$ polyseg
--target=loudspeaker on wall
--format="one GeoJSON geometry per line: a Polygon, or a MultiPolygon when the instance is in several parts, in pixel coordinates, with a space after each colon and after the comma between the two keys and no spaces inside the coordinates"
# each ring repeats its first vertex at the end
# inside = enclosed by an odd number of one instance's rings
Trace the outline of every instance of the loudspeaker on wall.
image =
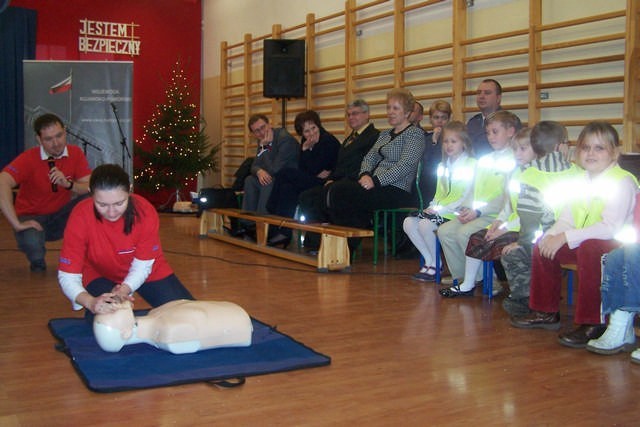
{"type": "Polygon", "coordinates": [[[268,39],[264,39],[263,88],[263,96],[269,98],[289,98],[304,97],[305,93],[305,40],[268,39]]]}

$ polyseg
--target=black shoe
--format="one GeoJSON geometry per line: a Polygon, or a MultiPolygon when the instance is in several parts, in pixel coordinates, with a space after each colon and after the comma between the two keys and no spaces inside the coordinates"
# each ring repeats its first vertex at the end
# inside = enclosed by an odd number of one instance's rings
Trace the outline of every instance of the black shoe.
{"type": "Polygon", "coordinates": [[[419,272],[412,275],[412,279],[423,282],[435,282],[435,274],[430,274],[427,272],[419,272]]]}
{"type": "Polygon", "coordinates": [[[252,227],[246,227],[244,232],[243,237],[246,240],[257,241],[257,232],[255,226],[250,226],[252,227]]]}
{"type": "Polygon", "coordinates": [[[33,272],[42,272],[46,271],[46,264],[44,260],[38,260],[31,262],[30,269],[33,272]]]}
{"type": "Polygon", "coordinates": [[[243,240],[255,243],[257,242],[257,236],[255,232],[255,230],[248,230],[241,236],[239,237],[243,239],[243,240]]]}
{"type": "Polygon", "coordinates": [[[317,251],[320,246],[321,237],[320,234],[312,232],[305,232],[304,239],[304,247],[308,250],[315,250],[317,251]]]}
{"type": "Polygon", "coordinates": [[[230,235],[234,237],[243,237],[247,236],[255,238],[256,232],[256,226],[254,222],[243,220],[237,221],[232,221],[230,225],[231,225],[230,230],[228,230],[230,235]]]}
{"type": "Polygon", "coordinates": [[[243,237],[247,234],[247,230],[244,228],[233,228],[227,229],[225,226],[225,228],[229,233],[232,237],[243,237]]]}
{"type": "Polygon", "coordinates": [[[273,247],[280,246],[284,249],[286,249],[291,241],[291,237],[288,236],[283,234],[278,234],[268,240],[267,245],[273,247]]]}
{"type": "Polygon", "coordinates": [[[461,291],[459,285],[455,285],[448,288],[443,288],[439,290],[439,294],[445,298],[466,297],[473,297],[474,293],[475,287],[468,291],[461,291]]]}

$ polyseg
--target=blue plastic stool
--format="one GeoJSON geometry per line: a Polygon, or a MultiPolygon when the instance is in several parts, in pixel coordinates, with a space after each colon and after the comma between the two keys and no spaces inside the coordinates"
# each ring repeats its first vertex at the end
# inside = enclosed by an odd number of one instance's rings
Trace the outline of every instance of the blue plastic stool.
{"type": "Polygon", "coordinates": [[[441,250],[441,245],[439,240],[436,236],[436,244],[435,265],[435,271],[436,269],[435,278],[435,283],[440,284],[441,282],[441,270],[442,262],[440,254],[441,250]]]}
{"type": "Polygon", "coordinates": [[[487,295],[489,299],[493,298],[493,272],[494,264],[492,260],[488,261],[483,261],[483,295],[487,295]]]}
{"type": "Polygon", "coordinates": [[[561,268],[566,271],[567,277],[567,304],[572,306],[573,288],[574,271],[577,271],[577,266],[572,264],[568,264],[564,265],[561,265],[561,268]]]}

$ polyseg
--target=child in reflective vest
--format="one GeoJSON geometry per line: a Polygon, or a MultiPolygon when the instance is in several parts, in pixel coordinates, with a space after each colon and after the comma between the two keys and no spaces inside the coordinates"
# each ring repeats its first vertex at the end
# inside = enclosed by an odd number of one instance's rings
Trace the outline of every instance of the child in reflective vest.
{"type": "Polygon", "coordinates": [[[580,173],[565,182],[556,185],[549,192],[564,199],[564,205],[558,219],[534,247],[532,258],[531,284],[529,306],[532,311],[528,315],[512,317],[511,324],[519,328],[559,329],[560,325],[559,305],[561,297],[562,264],[576,264],[579,285],[575,314],[576,328],[560,334],[559,343],[574,348],[584,348],[589,340],[598,338],[606,328],[600,317],[600,298],[601,256],[619,246],[614,237],[625,225],[631,223],[638,185],[636,178],[617,164],[619,140],[617,132],[609,123],[596,121],[588,124],[579,135],[577,145],[577,163],[582,169],[580,173]]]}
{"type": "Polygon", "coordinates": [[[475,287],[475,279],[484,261],[499,259],[504,248],[510,244],[517,241],[520,223],[516,208],[520,188],[519,181],[519,176],[528,166],[530,162],[536,158],[536,153],[532,147],[529,136],[531,129],[523,128],[514,136],[512,146],[514,150],[514,155],[518,167],[512,171],[505,190],[505,203],[503,208],[491,225],[473,234],[469,240],[466,251],[464,281],[461,285],[463,289],[475,287]]]}
{"type": "Polygon", "coordinates": [[[403,229],[424,259],[424,263],[419,272],[412,276],[415,280],[424,281],[435,281],[436,238],[435,232],[440,224],[455,218],[455,214],[465,198],[473,187],[473,178],[476,161],[471,155],[471,141],[466,131],[466,127],[462,122],[454,121],[444,126],[442,144],[442,161],[438,166],[436,190],[434,197],[426,208],[415,216],[409,216],[404,220],[403,229]]]}
{"type": "Polygon", "coordinates": [[[529,293],[531,274],[531,255],[534,242],[542,233],[550,228],[557,218],[558,210],[544,202],[543,194],[545,189],[568,174],[576,171],[578,167],[572,167],[565,154],[567,146],[567,129],[559,123],[554,121],[541,121],[532,128],[530,136],[531,145],[538,156],[519,177],[519,191],[516,209],[520,224],[520,228],[517,241],[506,246],[502,251],[501,262],[508,280],[510,293],[502,302],[503,308],[511,315],[520,315],[529,313],[529,293]]]}
{"type": "Polygon", "coordinates": [[[513,137],[521,127],[521,122],[515,114],[501,109],[487,117],[485,124],[488,139],[494,151],[480,158],[477,163],[474,181],[473,190],[459,208],[455,219],[442,225],[437,232],[452,279],[452,287],[441,289],[440,294],[445,297],[472,296],[475,283],[474,278],[469,278],[463,287],[453,281],[460,281],[464,276],[465,262],[465,253],[469,239],[472,234],[487,227],[494,221],[504,205],[505,190],[508,178],[515,167],[515,161],[513,151],[510,145],[513,137]]]}

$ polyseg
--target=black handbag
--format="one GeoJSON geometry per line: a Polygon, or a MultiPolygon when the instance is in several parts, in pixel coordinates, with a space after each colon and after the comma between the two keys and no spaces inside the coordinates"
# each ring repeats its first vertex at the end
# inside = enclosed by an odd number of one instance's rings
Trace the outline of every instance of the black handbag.
{"type": "Polygon", "coordinates": [[[199,217],[204,209],[217,208],[239,208],[238,198],[234,190],[230,188],[202,188],[199,193],[197,202],[198,208],[198,215],[199,217]]]}

